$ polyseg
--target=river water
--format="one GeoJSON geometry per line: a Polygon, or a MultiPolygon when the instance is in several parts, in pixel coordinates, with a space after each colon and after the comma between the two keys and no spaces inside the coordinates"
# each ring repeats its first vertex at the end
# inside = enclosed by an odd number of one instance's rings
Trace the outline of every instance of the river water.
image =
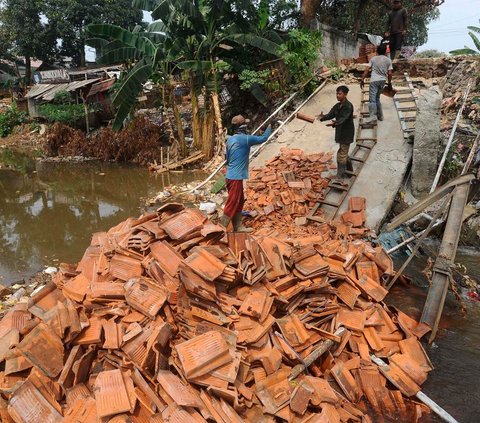
{"type": "MultiPolygon", "coordinates": [[[[200,179],[204,176],[201,172],[187,172],[153,176],[143,167],[96,162],[70,163],[38,162],[25,155],[0,149],[0,166],[7,164],[17,170],[0,169],[0,282],[7,284],[29,277],[45,267],[63,262],[73,263],[78,261],[89,244],[92,233],[108,229],[130,216],[139,216],[146,208],[144,199],[151,197],[168,185],[175,185],[200,179]]],[[[457,303],[450,295],[447,300],[439,334],[434,344],[425,347],[436,369],[430,375],[423,387],[424,392],[462,423],[476,423],[480,421],[480,390],[478,386],[480,378],[480,325],[480,302],[465,299],[467,314],[463,316],[457,303]]],[[[414,285],[394,287],[386,302],[419,319],[427,291],[427,282],[422,272],[426,262],[426,257],[413,260],[406,272],[414,281],[414,285]]],[[[480,280],[480,255],[478,251],[460,250],[456,260],[465,265],[473,278],[480,280]]],[[[405,257],[396,257],[396,268],[400,266],[405,257]]],[[[421,421],[440,421],[432,417],[421,421]]]]}
{"type": "Polygon", "coordinates": [[[93,233],[106,230],[131,216],[139,216],[145,209],[146,199],[154,196],[166,186],[181,184],[204,178],[203,172],[182,172],[151,176],[146,168],[130,165],[99,162],[39,162],[24,154],[3,149],[0,153],[0,202],[0,283],[10,284],[28,277],[47,266],[57,265],[61,262],[73,263],[79,261],[89,244],[93,233]],[[16,170],[4,168],[8,166],[16,170]]]}

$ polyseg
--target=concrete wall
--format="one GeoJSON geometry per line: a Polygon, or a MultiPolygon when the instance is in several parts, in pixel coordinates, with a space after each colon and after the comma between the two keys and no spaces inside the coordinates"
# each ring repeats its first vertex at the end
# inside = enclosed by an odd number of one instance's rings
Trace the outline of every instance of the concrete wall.
{"type": "Polygon", "coordinates": [[[418,108],[415,125],[415,133],[413,150],[412,173],[412,193],[417,198],[421,198],[428,194],[434,179],[437,169],[437,162],[441,140],[440,122],[441,120],[441,106],[443,97],[442,92],[438,86],[434,86],[421,92],[418,97],[418,108]]]}
{"type": "Polygon", "coordinates": [[[359,43],[354,36],[322,23],[318,21],[314,21],[311,28],[321,31],[323,35],[322,44],[320,51],[323,59],[326,60],[333,60],[338,62],[342,59],[350,59],[358,57],[359,47],[359,43]]]}

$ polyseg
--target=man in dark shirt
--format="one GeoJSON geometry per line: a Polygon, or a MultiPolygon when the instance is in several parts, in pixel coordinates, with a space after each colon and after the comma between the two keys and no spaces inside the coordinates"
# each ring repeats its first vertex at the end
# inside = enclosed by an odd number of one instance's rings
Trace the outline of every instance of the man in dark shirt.
{"type": "Polygon", "coordinates": [[[390,43],[390,57],[393,62],[396,56],[400,57],[400,52],[407,32],[408,18],[407,11],[403,6],[401,0],[394,0],[393,2],[392,11],[388,14],[387,29],[384,37],[389,37],[390,43]]]}
{"type": "Polygon", "coordinates": [[[328,114],[324,115],[322,111],[318,116],[321,121],[336,119],[332,122],[331,126],[335,128],[335,142],[339,144],[339,148],[337,154],[337,178],[342,179],[342,180],[348,178],[347,171],[353,171],[352,164],[348,157],[349,148],[351,143],[353,143],[355,130],[353,118],[354,110],[352,103],[347,100],[347,96],[349,91],[348,87],[344,86],[339,86],[336,91],[336,95],[338,102],[330,111],[328,114]]]}

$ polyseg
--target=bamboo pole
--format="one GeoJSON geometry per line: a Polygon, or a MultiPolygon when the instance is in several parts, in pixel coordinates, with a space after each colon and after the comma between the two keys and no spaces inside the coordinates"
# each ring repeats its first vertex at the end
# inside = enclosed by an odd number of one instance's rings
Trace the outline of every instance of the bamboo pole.
{"type": "Polygon", "coordinates": [[[458,124],[463,112],[471,87],[473,83],[473,79],[470,79],[464,94],[462,105],[457,114],[456,120],[455,121],[441,160],[431,188],[430,193],[432,193],[436,188],[438,184],[441,174],[443,170],[446,159],[453,141],[458,124]]]}
{"type": "MultiPolygon", "coordinates": [[[[465,175],[468,171],[474,158],[477,149],[480,143],[480,131],[479,131],[470,151],[469,155],[464,165],[461,175],[465,175]]],[[[424,230],[413,236],[407,239],[401,243],[392,248],[386,251],[389,255],[397,251],[403,247],[416,240],[421,238],[423,234],[424,234],[426,230],[424,230]]],[[[445,219],[441,218],[442,219],[437,219],[437,221],[433,223],[432,229],[444,223],[445,219]]],[[[408,224],[412,222],[417,216],[406,222],[408,224]]]]}
{"type": "MultiPolygon", "coordinates": [[[[416,394],[416,397],[426,405],[434,412],[445,421],[449,423],[458,423],[458,421],[454,418],[446,411],[421,391],[416,394]]],[[[388,366],[383,360],[379,358],[372,354],[371,357],[372,361],[380,367],[384,367],[388,366]]]]}
{"type": "Polygon", "coordinates": [[[451,268],[454,263],[461,230],[463,214],[469,192],[470,184],[463,184],[455,188],[440,249],[434,266],[431,286],[430,286],[420,321],[428,324],[432,329],[432,333],[429,340],[430,343],[434,340],[442,313],[451,275],[451,268]]]}
{"type": "Polygon", "coordinates": [[[423,243],[425,239],[434,227],[435,223],[448,205],[450,201],[452,195],[450,192],[447,196],[441,206],[437,211],[427,227],[422,233],[417,242],[410,256],[407,258],[402,266],[391,281],[385,288],[389,291],[394,284],[403,273],[406,268],[418,251],[418,250],[423,243]]]}

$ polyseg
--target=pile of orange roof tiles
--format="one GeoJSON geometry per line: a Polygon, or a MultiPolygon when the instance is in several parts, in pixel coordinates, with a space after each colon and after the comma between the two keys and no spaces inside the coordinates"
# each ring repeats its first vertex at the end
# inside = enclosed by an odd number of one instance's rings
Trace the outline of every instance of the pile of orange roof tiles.
{"type": "MultiPolygon", "coordinates": [[[[316,209],[316,204],[325,197],[330,180],[327,171],[337,168],[332,162],[332,153],[323,153],[305,154],[303,150],[283,148],[280,154],[267,162],[265,167],[252,169],[246,192],[247,201],[244,207],[254,219],[246,219],[246,224],[256,229],[263,228],[272,228],[296,235],[313,235],[323,230],[323,224],[327,219],[319,208],[315,213],[314,220],[308,218],[312,210],[316,209]]],[[[362,236],[369,230],[363,227],[366,218],[365,209],[366,203],[364,198],[353,198],[349,203],[349,210],[341,216],[335,223],[335,228],[338,234],[356,236],[362,236]]]]}
{"type": "Polygon", "coordinates": [[[332,153],[318,153],[306,155],[301,149],[289,149],[283,148],[280,154],[266,162],[265,167],[252,169],[247,184],[245,209],[250,211],[255,220],[251,224],[254,228],[269,227],[285,230],[295,229],[298,233],[313,234],[317,232],[318,228],[316,224],[304,226],[306,222],[305,217],[318,201],[322,199],[329,183],[329,179],[321,175],[329,170],[337,168],[332,163],[332,153]]]}
{"type": "Polygon", "coordinates": [[[392,261],[382,249],[359,240],[349,242],[338,237],[334,227],[325,224],[315,236],[294,238],[265,228],[252,235],[230,233],[206,219],[200,211],[170,203],[138,219],[128,219],[105,233],[96,233],[77,266],[63,264],[51,282],[26,303],[19,303],[0,320],[0,421],[5,422],[61,422],[70,423],[113,422],[299,422],[320,423],[395,421],[415,421],[428,410],[413,399],[432,368],[419,340],[429,329],[400,311],[389,308],[382,301],[388,292],[381,284],[393,274],[392,261]],[[380,368],[371,359],[372,352],[390,365],[380,368]]]}

